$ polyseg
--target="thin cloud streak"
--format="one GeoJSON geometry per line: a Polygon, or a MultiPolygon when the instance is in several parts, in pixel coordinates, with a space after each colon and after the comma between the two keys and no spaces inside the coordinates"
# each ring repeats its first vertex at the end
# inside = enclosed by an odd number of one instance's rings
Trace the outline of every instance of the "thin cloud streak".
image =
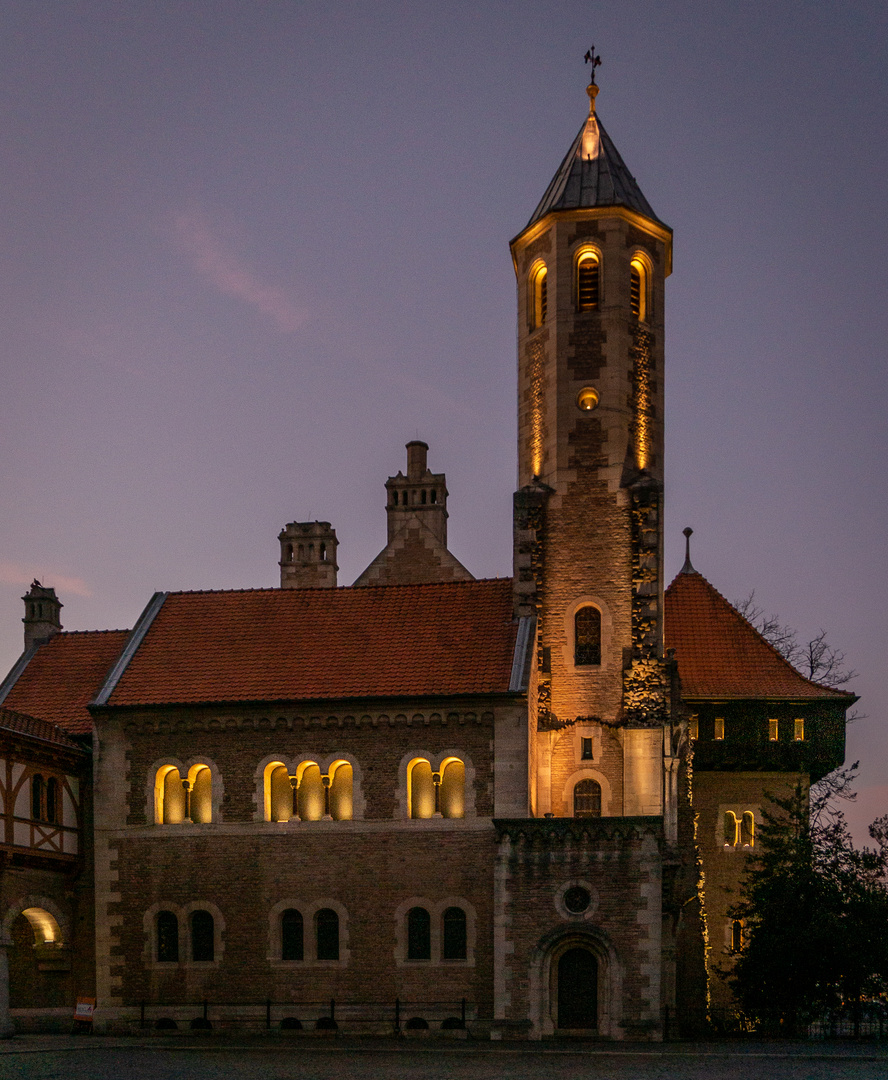
{"type": "Polygon", "coordinates": [[[175,218],[174,225],[176,238],[183,249],[191,258],[196,269],[201,273],[222,293],[236,297],[272,319],[283,333],[295,332],[306,321],[307,313],[296,305],[283,289],[263,282],[235,255],[226,249],[201,215],[183,212],[175,218]]]}
{"type": "Polygon", "coordinates": [[[43,585],[56,588],[61,592],[89,598],[93,595],[83,578],[69,576],[58,573],[46,567],[39,567],[35,565],[24,565],[2,560],[0,564],[0,583],[21,586],[27,588],[36,577],[43,585]]]}

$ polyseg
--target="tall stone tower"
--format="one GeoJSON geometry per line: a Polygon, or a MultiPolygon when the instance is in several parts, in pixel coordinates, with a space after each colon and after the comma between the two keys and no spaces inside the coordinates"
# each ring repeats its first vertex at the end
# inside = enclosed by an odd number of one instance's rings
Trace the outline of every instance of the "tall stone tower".
{"type": "Polygon", "coordinates": [[[44,587],[38,580],[34,579],[27,595],[22,598],[25,604],[24,629],[24,642],[25,650],[49,640],[61,631],[60,610],[63,605],[56,595],[54,587],[44,587]]]}
{"type": "Polygon", "coordinates": [[[568,816],[587,812],[577,791],[590,792],[592,810],[607,815],[670,815],[669,773],[675,769],[669,732],[669,665],[664,661],[662,639],[662,558],[664,283],[671,269],[672,231],[657,218],[596,115],[597,85],[588,86],[589,115],[526,227],[510,244],[518,286],[519,489],[515,499],[516,614],[537,617],[536,658],[531,678],[532,812],[568,816]],[[588,777],[588,787],[576,786],[580,775],[588,777]]]}
{"type": "Polygon", "coordinates": [[[281,547],[281,556],[279,564],[281,571],[281,588],[336,588],[338,568],[336,558],[338,543],[335,531],[328,522],[292,522],[286,525],[278,537],[281,547]]]}

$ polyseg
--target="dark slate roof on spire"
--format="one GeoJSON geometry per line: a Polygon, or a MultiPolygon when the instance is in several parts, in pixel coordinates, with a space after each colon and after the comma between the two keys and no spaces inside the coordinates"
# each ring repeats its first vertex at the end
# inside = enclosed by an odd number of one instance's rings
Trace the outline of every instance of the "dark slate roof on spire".
{"type": "Polygon", "coordinates": [[[655,221],[659,220],[623,161],[612,141],[595,115],[589,115],[528,223],[528,228],[551,211],[610,206],[625,206],[655,221]]]}

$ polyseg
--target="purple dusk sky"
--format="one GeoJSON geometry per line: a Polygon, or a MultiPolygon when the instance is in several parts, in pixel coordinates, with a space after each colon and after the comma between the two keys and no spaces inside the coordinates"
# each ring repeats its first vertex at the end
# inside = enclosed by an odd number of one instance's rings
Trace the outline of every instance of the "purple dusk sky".
{"type": "Polygon", "coordinates": [[[35,574],[60,592],[66,629],[131,627],[154,590],[262,587],[278,583],[278,529],[289,520],[329,519],[340,537],[340,583],[350,583],[385,543],[384,479],[405,465],[404,442],[418,436],[430,443],[430,467],[448,473],[451,550],[477,576],[509,575],[515,459],[515,284],[507,243],[523,227],[587,113],[583,53],[594,42],[601,53],[599,115],[657,214],[675,229],[675,270],[667,286],[667,581],[682,565],[682,527],[693,525],[693,563],[730,600],[749,594],[807,636],[823,627],[860,675],[853,684],[868,717],[849,728],[848,760],[861,759],[860,804],[849,813],[856,829],[888,810],[886,383],[888,12],[883,0],[783,0],[631,2],[253,0],[6,0],[0,13],[2,417],[4,514],[0,523],[0,666],[7,670],[21,651],[21,595],[35,574]]]}

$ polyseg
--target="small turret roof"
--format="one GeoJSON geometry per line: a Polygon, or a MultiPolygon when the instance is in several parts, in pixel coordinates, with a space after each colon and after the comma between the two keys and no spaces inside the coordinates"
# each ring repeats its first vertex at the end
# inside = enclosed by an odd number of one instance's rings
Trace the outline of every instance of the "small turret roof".
{"type": "Polygon", "coordinates": [[[584,123],[528,223],[528,228],[551,211],[611,206],[624,206],[662,224],[654,212],[595,113],[594,98],[597,87],[589,86],[591,105],[590,114],[584,123]]]}

